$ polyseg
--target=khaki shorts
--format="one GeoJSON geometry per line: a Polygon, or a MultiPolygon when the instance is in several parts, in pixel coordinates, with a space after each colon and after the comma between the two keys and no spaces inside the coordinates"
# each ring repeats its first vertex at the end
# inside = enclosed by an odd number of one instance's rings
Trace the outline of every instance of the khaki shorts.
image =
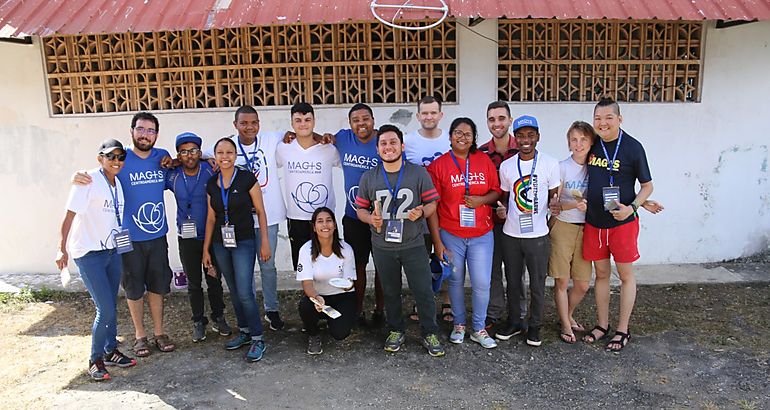
{"type": "Polygon", "coordinates": [[[549,222],[550,230],[551,251],[549,259],[548,270],[548,275],[557,279],[570,277],[574,280],[585,281],[590,281],[592,273],[591,261],[586,261],[583,257],[583,237],[584,225],[565,222],[553,217],[549,222]]]}

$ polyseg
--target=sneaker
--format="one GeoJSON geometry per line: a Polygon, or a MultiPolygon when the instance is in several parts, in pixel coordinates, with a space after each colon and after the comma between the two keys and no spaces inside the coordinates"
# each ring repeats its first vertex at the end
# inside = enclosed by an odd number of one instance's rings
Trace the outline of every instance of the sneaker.
{"type": "Polygon", "coordinates": [[[471,340],[480,344],[484,348],[489,349],[497,347],[497,344],[494,339],[491,338],[485,329],[481,329],[480,331],[471,333],[470,338],[471,340]]]}
{"type": "Polygon", "coordinates": [[[105,354],[103,357],[103,362],[105,366],[116,366],[121,368],[125,368],[133,366],[137,364],[137,360],[129,357],[125,355],[117,349],[116,349],[109,353],[105,354]]]}
{"type": "Polygon", "coordinates": [[[286,323],[281,319],[278,311],[267,311],[264,318],[268,323],[271,330],[277,331],[283,329],[286,323]]]}
{"type": "Polygon", "coordinates": [[[193,331],[192,342],[198,342],[202,341],[206,339],[206,325],[201,321],[197,321],[199,322],[194,322],[193,327],[193,331]]]}
{"type": "Polygon", "coordinates": [[[436,357],[445,356],[445,351],[438,338],[435,334],[430,334],[422,339],[422,344],[427,350],[430,356],[436,357]]]}
{"type": "Polygon", "coordinates": [[[309,336],[308,340],[308,344],[307,353],[311,355],[317,355],[323,353],[322,340],[320,335],[313,336],[309,336]]]}
{"type": "Polygon", "coordinates": [[[250,362],[256,362],[262,359],[264,353],[266,349],[266,346],[263,340],[250,340],[250,346],[245,356],[245,359],[250,362]]]}
{"type": "Polygon", "coordinates": [[[102,381],[111,379],[110,375],[106,368],[103,359],[98,359],[93,362],[89,361],[89,367],[88,372],[91,378],[96,381],[102,381]]]}
{"type": "Polygon", "coordinates": [[[250,344],[252,340],[249,334],[245,333],[241,331],[237,336],[226,343],[225,348],[228,350],[234,350],[246,345],[250,344]]]}
{"type": "Polygon", "coordinates": [[[459,344],[463,343],[465,336],[465,326],[463,325],[454,325],[453,331],[451,333],[449,337],[449,341],[452,343],[459,344]]]}
{"type": "Polygon", "coordinates": [[[495,332],[495,337],[500,340],[508,340],[512,337],[523,333],[524,329],[523,324],[511,324],[502,327],[495,332]]]}
{"type": "Polygon", "coordinates": [[[371,326],[375,328],[380,327],[384,324],[385,320],[384,312],[376,310],[372,312],[371,321],[371,326]]]}
{"type": "Polygon", "coordinates": [[[212,326],[212,331],[217,332],[222,336],[230,336],[232,333],[232,329],[223,316],[214,319],[212,326]]]}
{"type": "Polygon", "coordinates": [[[528,329],[527,335],[526,342],[528,345],[536,347],[541,345],[541,340],[539,334],[539,328],[537,327],[532,327],[528,329]]]}
{"type": "Polygon", "coordinates": [[[395,331],[390,331],[390,332],[385,342],[384,350],[388,352],[396,352],[399,350],[405,339],[405,335],[403,332],[395,331]]]}

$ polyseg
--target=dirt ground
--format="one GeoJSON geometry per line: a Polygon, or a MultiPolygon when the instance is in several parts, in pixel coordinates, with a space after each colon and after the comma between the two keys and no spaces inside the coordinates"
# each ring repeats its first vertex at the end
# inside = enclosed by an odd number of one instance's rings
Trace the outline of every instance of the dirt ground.
{"type": "MultiPolygon", "coordinates": [[[[548,295],[542,348],[531,348],[518,338],[500,344],[497,349],[487,350],[468,340],[462,345],[447,345],[447,356],[431,359],[419,344],[417,324],[411,324],[403,351],[391,355],[382,351],[383,330],[360,329],[342,343],[325,340],[323,356],[306,355],[306,337],[300,332],[296,304],[297,294],[289,291],[281,296],[288,329],[280,332],[266,331],[267,351],[262,362],[249,364],[241,360],[243,351],[227,351],[222,348],[225,338],[210,333],[203,343],[190,342],[189,308],[185,294],[176,293],[168,299],[167,320],[178,349],[172,353],[155,352],[132,369],[112,369],[113,381],[92,383],[85,373],[89,348],[93,308],[87,294],[51,294],[47,302],[4,301],[0,306],[0,364],[0,401],[4,408],[311,408],[358,408],[362,407],[421,408],[474,407],[509,408],[574,408],[578,407],[744,409],[770,408],[770,282],[754,283],[641,287],[632,323],[632,340],[622,354],[607,353],[601,347],[582,344],[568,345],[559,341],[553,304],[548,295]]],[[[119,331],[127,353],[133,337],[125,302],[120,301],[119,331]]],[[[590,292],[576,317],[588,328],[593,324],[593,297],[590,292]]],[[[442,338],[445,343],[450,326],[443,326],[442,338]]],[[[613,312],[617,312],[617,294],[613,295],[613,312]]]]}

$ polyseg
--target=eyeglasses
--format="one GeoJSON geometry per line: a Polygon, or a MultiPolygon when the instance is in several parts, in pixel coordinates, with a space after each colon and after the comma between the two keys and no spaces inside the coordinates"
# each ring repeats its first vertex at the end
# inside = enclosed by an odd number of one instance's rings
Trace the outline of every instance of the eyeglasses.
{"type": "Polygon", "coordinates": [[[193,149],[182,150],[178,151],[178,154],[182,156],[195,155],[196,155],[201,152],[201,150],[197,148],[191,148],[193,149]]]}
{"type": "Polygon", "coordinates": [[[154,135],[158,134],[156,129],[140,127],[134,127],[133,129],[137,132],[141,134],[154,135]]]}
{"type": "Polygon", "coordinates": [[[104,154],[99,154],[103,157],[104,157],[109,160],[116,160],[116,159],[121,162],[125,161],[126,157],[126,153],[124,152],[120,154],[117,154],[113,152],[111,152],[104,154]]]}
{"type": "Polygon", "coordinates": [[[472,132],[464,132],[458,129],[457,129],[453,131],[452,135],[456,138],[458,138],[473,139],[473,135],[474,136],[472,132]]]}

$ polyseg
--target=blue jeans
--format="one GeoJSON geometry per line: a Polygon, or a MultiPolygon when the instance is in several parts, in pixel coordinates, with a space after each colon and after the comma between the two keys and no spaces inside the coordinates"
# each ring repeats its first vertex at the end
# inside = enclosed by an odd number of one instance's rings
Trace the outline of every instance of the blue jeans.
{"type": "Polygon", "coordinates": [[[479,237],[467,238],[458,237],[442,229],[440,229],[440,237],[445,247],[452,254],[451,259],[455,269],[448,279],[449,287],[449,293],[455,325],[462,325],[466,324],[465,294],[464,289],[465,275],[467,263],[471,283],[473,316],[472,321],[472,331],[479,331],[484,329],[489,299],[492,264],[492,256],[494,248],[494,238],[492,230],[479,237]]]}
{"type": "MultiPolygon", "coordinates": [[[[265,311],[278,311],[279,309],[277,290],[277,270],[275,266],[275,259],[279,224],[274,224],[267,227],[268,242],[271,250],[271,256],[269,260],[265,261],[258,260],[261,278],[263,302],[265,311]]],[[[261,246],[260,228],[255,228],[256,240],[256,250],[258,251],[261,246]]]]}
{"type": "Polygon", "coordinates": [[[212,246],[215,256],[217,267],[224,278],[230,291],[230,295],[238,326],[244,333],[248,328],[248,333],[253,337],[262,335],[263,329],[254,288],[254,271],[256,252],[256,239],[238,240],[236,248],[225,248],[221,242],[214,242],[212,246]]]}
{"type": "Polygon", "coordinates": [[[81,277],[96,306],[96,314],[92,328],[92,343],[90,360],[92,362],[102,357],[105,353],[109,353],[117,348],[117,297],[121,278],[122,266],[122,257],[114,250],[90,251],[83,256],[74,260],[79,269],[81,277]]]}

